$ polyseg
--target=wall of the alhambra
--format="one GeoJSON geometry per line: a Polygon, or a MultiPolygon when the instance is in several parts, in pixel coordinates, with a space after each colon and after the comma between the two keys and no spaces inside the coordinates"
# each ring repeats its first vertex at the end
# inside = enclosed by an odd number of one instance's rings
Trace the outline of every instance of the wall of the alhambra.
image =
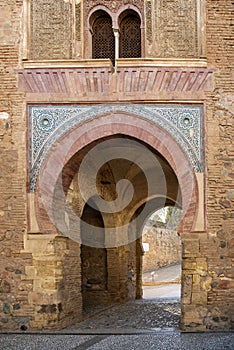
{"type": "Polygon", "coordinates": [[[17,75],[14,70],[18,67],[20,44],[19,32],[21,32],[22,5],[23,1],[9,0],[0,0],[0,7],[0,98],[0,326],[9,329],[19,328],[22,323],[27,323],[30,309],[27,305],[27,294],[32,286],[30,282],[25,283],[21,278],[25,271],[24,268],[25,263],[30,264],[31,258],[30,254],[20,254],[23,247],[23,238],[26,228],[26,199],[25,176],[26,172],[25,131],[26,130],[24,109],[23,96],[17,92],[17,75]]]}
{"type": "Polygon", "coordinates": [[[148,251],[144,251],[143,266],[143,272],[153,270],[162,267],[182,262],[181,261],[181,240],[176,231],[174,230],[167,229],[164,224],[157,223],[156,225],[150,224],[144,227],[142,238],[142,243],[148,243],[148,251]]]}
{"type": "Polygon", "coordinates": [[[215,79],[215,89],[212,94],[207,95],[206,108],[206,148],[205,146],[207,177],[206,191],[207,213],[207,234],[193,234],[188,239],[184,239],[183,250],[184,295],[183,299],[184,305],[182,310],[184,328],[194,327],[203,329],[234,328],[234,307],[233,303],[234,293],[233,267],[234,257],[234,216],[233,211],[234,203],[233,162],[234,158],[233,135],[234,108],[233,69],[234,56],[233,51],[233,1],[222,0],[216,1],[207,0],[207,52],[208,66],[216,68],[215,79]]]}

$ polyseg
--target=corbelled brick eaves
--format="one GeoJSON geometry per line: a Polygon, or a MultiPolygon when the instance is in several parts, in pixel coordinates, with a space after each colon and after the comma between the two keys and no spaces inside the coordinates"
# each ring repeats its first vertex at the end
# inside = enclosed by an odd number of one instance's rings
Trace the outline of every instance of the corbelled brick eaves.
{"type": "Polygon", "coordinates": [[[213,69],[207,69],[204,61],[196,60],[177,60],[168,64],[167,60],[162,61],[142,60],[118,60],[114,68],[109,60],[91,60],[89,61],[79,61],[61,62],[57,61],[43,62],[25,62],[23,68],[18,70],[18,77],[19,91],[27,93],[28,99],[36,100],[34,95],[38,95],[36,99],[43,100],[43,94],[51,94],[51,99],[58,100],[58,93],[62,97],[69,97],[69,101],[76,98],[87,100],[98,100],[98,96],[102,95],[102,100],[110,101],[125,100],[146,100],[148,101],[157,99],[172,100],[200,100],[204,99],[205,91],[209,91],[213,89],[213,69]]]}

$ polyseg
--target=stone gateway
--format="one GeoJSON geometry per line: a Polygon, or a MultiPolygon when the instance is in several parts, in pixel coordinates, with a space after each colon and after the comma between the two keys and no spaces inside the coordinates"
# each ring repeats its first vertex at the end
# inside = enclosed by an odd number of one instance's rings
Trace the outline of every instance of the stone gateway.
{"type": "Polygon", "coordinates": [[[233,116],[234,112],[233,83],[233,0],[116,0],[0,0],[0,96],[0,330],[57,330],[81,321],[85,308],[119,303],[142,298],[142,233],[146,219],[157,210],[167,206],[181,208],[182,215],[178,230],[182,246],[181,328],[186,331],[232,329],[234,324],[234,179],[233,116]]]}

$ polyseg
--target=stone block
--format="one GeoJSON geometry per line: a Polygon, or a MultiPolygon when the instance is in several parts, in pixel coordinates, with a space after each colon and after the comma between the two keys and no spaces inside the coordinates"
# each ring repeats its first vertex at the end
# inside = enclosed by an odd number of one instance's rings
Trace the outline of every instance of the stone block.
{"type": "Polygon", "coordinates": [[[33,284],[31,283],[31,279],[30,281],[21,281],[23,282],[19,283],[18,288],[19,291],[32,291],[33,287],[33,284]]]}
{"type": "Polygon", "coordinates": [[[46,279],[42,281],[41,282],[41,288],[45,290],[53,290],[53,291],[58,289],[59,283],[59,281],[52,279],[46,279]]]}
{"type": "Polygon", "coordinates": [[[28,299],[30,304],[35,305],[43,305],[58,304],[60,301],[60,299],[57,292],[53,292],[46,294],[47,293],[30,292],[28,295],[28,299]]]}
{"type": "Polygon", "coordinates": [[[205,291],[207,292],[211,290],[212,288],[212,277],[208,277],[210,276],[203,278],[201,280],[201,288],[205,291]]]}
{"type": "Polygon", "coordinates": [[[192,275],[182,275],[182,296],[181,294],[182,299],[182,303],[185,304],[190,304],[191,302],[192,284],[192,275]]]}
{"type": "Polygon", "coordinates": [[[187,259],[188,260],[183,259],[185,260],[182,260],[182,266],[183,270],[193,270],[195,271],[197,267],[196,262],[197,261],[193,260],[187,259]]]}
{"type": "Polygon", "coordinates": [[[192,291],[195,292],[199,292],[201,288],[201,286],[200,275],[198,274],[193,274],[192,279],[192,291]]]}
{"type": "Polygon", "coordinates": [[[189,320],[195,319],[199,319],[200,316],[197,308],[193,308],[195,307],[192,305],[186,305],[182,306],[182,311],[185,316],[185,319],[191,319],[189,320]]]}
{"type": "Polygon", "coordinates": [[[192,292],[192,304],[199,305],[207,305],[207,293],[205,292],[192,292]]]}
{"type": "Polygon", "coordinates": [[[184,257],[194,257],[199,256],[199,240],[189,240],[187,239],[182,242],[182,244],[183,248],[182,253],[184,257]]]}
{"type": "Polygon", "coordinates": [[[24,280],[31,280],[35,278],[35,267],[33,266],[25,266],[25,274],[21,276],[21,279],[24,280]]]}
{"type": "Polygon", "coordinates": [[[206,258],[197,258],[196,261],[197,269],[196,267],[196,272],[200,274],[202,276],[206,276],[207,274],[208,269],[207,266],[207,262],[206,258]]]}

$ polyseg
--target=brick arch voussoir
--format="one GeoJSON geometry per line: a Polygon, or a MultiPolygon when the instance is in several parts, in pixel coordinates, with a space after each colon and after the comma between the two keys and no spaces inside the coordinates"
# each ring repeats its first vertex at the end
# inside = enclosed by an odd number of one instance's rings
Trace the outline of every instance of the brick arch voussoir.
{"type": "Polygon", "coordinates": [[[35,194],[35,202],[36,214],[40,230],[43,232],[56,232],[55,228],[50,222],[48,213],[46,213],[45,208],[41,201],[41,197],[45,192],[49,198],[53,198],[56,185],[64,167],[72,157],[86,146],[101,138],[121,134],[139,139],[152,147],[164,157],[173,169],[178,179],[182,196],[183,209],[186,207],[181,224],[179,228],[179,233],[184,233],[192,231],[192,227],[196,217],[197,205],[196,207],[198,193],[196,180],[194,172],[188,158],[176,141],[168,132],[152,122],[133,115],[121,113],[114,113],[109,115],[100,116],[80,125],[66,133],[52,148],[44,162],[40,172],[35,194]]]}

